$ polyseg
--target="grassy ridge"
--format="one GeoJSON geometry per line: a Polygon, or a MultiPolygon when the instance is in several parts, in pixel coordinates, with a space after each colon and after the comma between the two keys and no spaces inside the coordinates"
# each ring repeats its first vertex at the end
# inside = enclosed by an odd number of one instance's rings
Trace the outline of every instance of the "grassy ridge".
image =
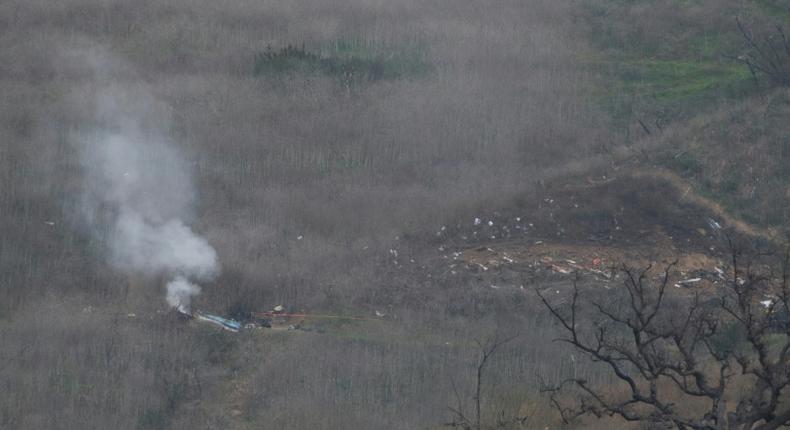
{"type": "Polygon", "coordinates": [[[788,160],[787,129],[780,118],[787,112],[787,92],[771,89],[768,80],[758,75],[756,81],[745,66],[730,58],[742,53],[746,46],[733,17],[738,16],[759,35],[786,21],[790,14],[788,2],[768,0],[745,2],[700,0],[655,3],[640,1],[630,2],[596,1],[587,5],[590,36],[595,53],[586,63],[598,78],[595,100],[609,116],[613,126],[629,144],[644,138],[659,139],[661,146],[650,154],[647,161],[669,169],[690,180],[701,194],[713,199],[742,219],[763,226],[781,227],[790,221],[786,195],[790,182],[786,167],[788,160]]]}

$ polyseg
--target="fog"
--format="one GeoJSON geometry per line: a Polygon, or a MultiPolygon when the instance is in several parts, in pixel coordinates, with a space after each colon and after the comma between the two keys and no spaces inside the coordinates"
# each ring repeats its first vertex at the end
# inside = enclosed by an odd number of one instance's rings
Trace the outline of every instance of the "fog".
{"type": "MultiPolygon", "coordinates": [[[[607,75],[609,64],[626,57],[640,68],[662,59],[659,47],[635,56],[621,45],[667,31],[649,20],[653,13],[670,16],[662,22],[696,22],[707,37],[728,25],[726,19],[702,20],[702,6],[679,10],[666,4],[617,6],[601,0],[585,6],[571,0],[491,1],[203,1],[8,0],[0,4],[0,339],[0,384],[16,394],[0,401],[0,428],[434,428],[447,421],[447,406],[471,408],[480,345],[496,336],[521,335],[492,361],[484,401],[485,419],[531,411],[536,423],[559,424],[538,386],[579,371],[597,383],[610,381],[594,364],[569,360],[566,348],[551,341],[556,331],[532,293],[543,282],[533,274],[504,268],[495,283],[488,267],[461,263],[464,251],[506,243],[602,243],[622,228],[636,238],[658,229],[622,219],[624,212],[660,219],[663,208],[629,212],[626,203],[648,201],[636,181],[597,199],[595,190],[555,205],[570,183],[584,190],[615,178],[627,163],[652,168],[689,148],[657,151],[670,141],[697,142],[667,118],[682,118],[682,109],[654,97],[635,98],[621,76],[607,75]],[[224,333],[174,316],[173,308],[242,319],[280,305],[290,312],[329,316],[303,323],[288,321],[281,330],[224,333]],[[604,31],[599,28],[607,12],[617,19],[604,31]]],[[[672,219],[668,232],[699,227],[672,219]]],[[[738,10],[737,2],[726,1],[720,14],[738,10]]]]}

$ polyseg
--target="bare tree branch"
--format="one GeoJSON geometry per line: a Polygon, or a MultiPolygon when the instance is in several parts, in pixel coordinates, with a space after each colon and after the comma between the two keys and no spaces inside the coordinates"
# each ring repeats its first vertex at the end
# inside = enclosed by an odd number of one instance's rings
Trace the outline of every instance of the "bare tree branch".
{"type": "Polygon", "coordinates": [[[559,412],[563,421],[568,422],[583,415],[618,416],[623,420],[660,423],[679,429],[775,429],[790,422],[790,406],[785,392],[790,384],[790,324],[776,328],[774,314],[789,310],[788,280],[790,269],[790,253],[786,252],[778,262],[771,254],[753,253],[743,264],[741,251],[732,246],[731,277],[724,288],[713,295],[718,300],[702,300],[700,295],[674,297],[670,306],[667,301],[673,262],[664,269],[658,282],[651,281],[650,266],[637,271],[623,266],[625,306],[607,305],[596,302],[583,303],[578,283],[575,279],[569,310],[553,304],[538,291],[538,297],[566,334],[557,340],[569,344],[595,362],[602,363],[628,389],[625,398],[612,397],[582,378],[565,379],[558,386],[543,388],[550,393],[550,402],[559,412]],[[579,321],[590,312],[603,318],[595,330],[581,329],[579,321]],[[680,402],[696,398],[696,405],[708,404],[705,408],[692,413],[677,407],[670,399],[680,402]],[[576,400],[568,404],[567,394],[574,391],[576,400]],[[771,268],[781,265],[779,277],[771,268]],[[735,412],[727,406],[735,398],[735,412]],[[726,339],[733,332],[737,339],[726,339]],[[765,297],[774,297],[767,305],[765,297]],[[766,266],[766,259],[775,263],[766,266]],[[732,345],[721,345],[728,340],[732,345]]]}

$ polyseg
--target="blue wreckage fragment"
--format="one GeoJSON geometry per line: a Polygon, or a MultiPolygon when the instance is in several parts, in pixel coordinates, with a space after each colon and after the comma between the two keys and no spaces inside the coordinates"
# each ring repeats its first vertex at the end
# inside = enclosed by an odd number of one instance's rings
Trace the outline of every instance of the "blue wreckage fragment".
{"type": "Polygon", "coordinates": [[[205,313],[200,311],[196,311],[193,316],[197,319],[203,321],[211,323],[219,326],[226,330],[234,332],[238,332],[241,328],[241,323],[237,322],[237,321],[210,314],[205,313]]]}

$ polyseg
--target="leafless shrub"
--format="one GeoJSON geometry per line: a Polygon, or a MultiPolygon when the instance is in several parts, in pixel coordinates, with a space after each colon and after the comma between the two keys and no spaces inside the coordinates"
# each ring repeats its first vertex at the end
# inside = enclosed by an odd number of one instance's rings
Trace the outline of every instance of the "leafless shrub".
{"type": "Polygon", "coordinates": [[[776,24],[773,31],[756,34],[753,29],[745,26],[740,18],[736,18],[737,27],[745,43],[745,51],[733,58],[746,65],[755,80],[758,81],[759,76],[765,76],[770,83],[780,86],[790,86],[790,42],[785,34],[783,26],[776,24]]]}
{"type": "Polygon", "coordinates": [[[479,358],[475,366],[475,392],[473,398],[473,415],[465,413],[464,400],[456,387],[453,383],[454,392],[456,399],[456,406],[447,407],[455,417],[449,422],[445,423],[445,427],[458,428],[464,430],[480,430],[486,428],[503,429],[513,424],[522,425],[528,420],[530,416],[509,416],[504,409],[500,410],[493,425],[483,424],[481,406],[483,402],[483,388],[485,381],[485,372],[490,360],[500,347],[516,339],[518,335],[502,338],[495,336],[483,342],[478,342],[479,358]]]}
{"type": "Polygon", "coordinates": [[[649,269],[639,270],[624,268],[626,297],[621,304],[592,303],[583,306],[579,289],[575,285],[570,308],[565,311],[541,296],[542,302],[564,329],[567,336],[559,339],[604,366],[625,387],[622,395],[611,394],[582,378],[570,378],[548,389],[552,402],[566,422],[584,415],[619,417],[626,421],[660,424],[679,429],[775,429],[790,423],[786,389],[790,384],[790,325],[776,322],[790,314],[790,297],[787,254],[772,266],[779,274],[769,268],[761,271],[750,261],[744,265],[739,251],[733,251],[730,277],[725,288],[712,298],[697,294],[690,298],[673,299],[669,290],[671,265],[666,268],[655,285],[649,269]],[[566,389],[573,389],[575,402],[563,395],[566,389]],[[590,312],[598,318],[593,325],[583,312],[590,312]]]}

